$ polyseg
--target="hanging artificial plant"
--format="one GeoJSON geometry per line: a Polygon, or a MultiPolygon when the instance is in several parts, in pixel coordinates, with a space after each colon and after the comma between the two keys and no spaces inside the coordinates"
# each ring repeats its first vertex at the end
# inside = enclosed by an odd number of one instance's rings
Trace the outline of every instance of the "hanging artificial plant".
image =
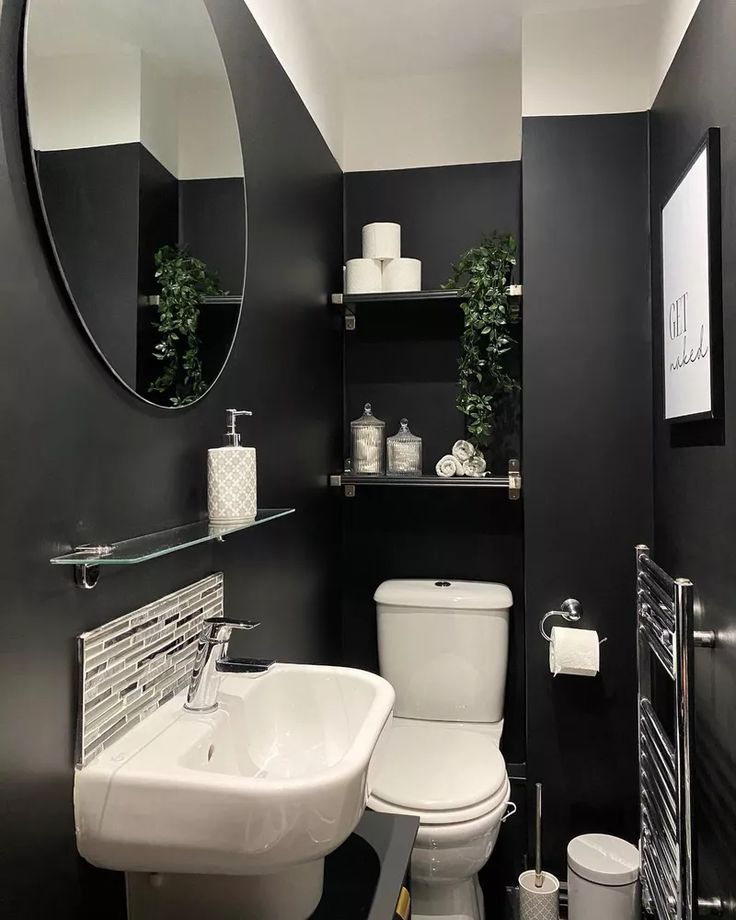
{"type": "Polygon", "coordinates": [[[464,327],[461,339],[462,352],[458,365],[460,390],[457,400],[457,408],[466,415],[468,436],[476,447],[486,447],[491,444],[502,399],[521,388],[509,369],[508,356],[515,342],[510,333],[509,326],[518,321],[518,309],[509,296],[507,290],[516,260],[516,243],[513,237],[493,235],[463,254],[452,269],[453,275],[444,287],[457,289],[461,296],[461,308],[464,314],[464,327]]]}
{"type": "Polygon", "coordinates": [[[161,289],[158,306],[158,318],[154,325],[161,337],[153,352],[153,357],[163,365],[160,375],[149,385],[149,391],[169,395],[171,406],[184,406],[196,400],[206,392],[207,384],[204,378],[200,353],[199,322],[203,298],[221,293],[217,279],[203,262],[190,255],[187,249],[179,246],[165,245],[155,253],[155,277],[161,289]]]}

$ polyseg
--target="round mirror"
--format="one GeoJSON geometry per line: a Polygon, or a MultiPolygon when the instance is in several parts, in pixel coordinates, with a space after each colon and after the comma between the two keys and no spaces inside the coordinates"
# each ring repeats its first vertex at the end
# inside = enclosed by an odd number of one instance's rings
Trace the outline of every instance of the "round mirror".
{"type": "Polygon", "coordinates": [[[37,186],[51,243],[68,292],[84,326],[103,359],[122,383],[147,402],[171,409],[189,405],[204,395],[220,374],[232,349],[241,313],[246,261],[246,211],[243,160],[235,108],[222,54],[203,0],[29,0],[26,14],[25,79],[27,114],[37,186]]]}

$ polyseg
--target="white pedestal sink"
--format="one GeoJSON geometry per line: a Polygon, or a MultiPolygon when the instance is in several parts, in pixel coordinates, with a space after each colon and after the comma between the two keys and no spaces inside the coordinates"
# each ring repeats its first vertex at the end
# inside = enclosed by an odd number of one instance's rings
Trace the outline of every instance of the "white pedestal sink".
{"type": "Polygon", "coordinates": [[[371,758],[390,721],[394,699],[392,687],[377,675],[351,669],[279,664],[259,676],[229,675],[222,679],[218,710],[204,715],[183,710],[184,694],[178,695],[75,774],[75,810],[79,853],[96,866],[127,872],[131,920],[187,920],[212,914],[222,920],[306,920],[321,898],[323,858],[339,846],[357,826],[372,786],[371,758]]]}

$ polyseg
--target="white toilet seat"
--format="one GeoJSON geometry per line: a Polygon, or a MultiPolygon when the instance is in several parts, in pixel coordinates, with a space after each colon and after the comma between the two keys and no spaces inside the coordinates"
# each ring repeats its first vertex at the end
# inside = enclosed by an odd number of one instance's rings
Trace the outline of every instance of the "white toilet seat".
{"type": "Polygon", "coordinates": [[[421,827],[428,826],[439,827],[461,825],[491,817],[500,808],[500,818],[506,812],[510,796],[510,785],[507,779],[504,785],[495,796],[484,800],[476,805],[466,809],[433,811],[413,809],[384,800],[374,794],[369,797],[368,806],[375,811],[386,812],[415,816],[419,818],[421,827]]]}
{"type": "Polygon", "coordinates": [[[368,804],[373,810],[418,816],[422,825],[435,827],[465,825],[468,832],[475,833],[477,828],[469,828],[469,823],[490,818],[500,810],[499,821],[505,811],[510,795],[510,786],[503,758],[498,748],[498,733],[492,725],[479,723],[450,723],[394,718],[386,744],[379,757],[373,788],[368,804]]]}

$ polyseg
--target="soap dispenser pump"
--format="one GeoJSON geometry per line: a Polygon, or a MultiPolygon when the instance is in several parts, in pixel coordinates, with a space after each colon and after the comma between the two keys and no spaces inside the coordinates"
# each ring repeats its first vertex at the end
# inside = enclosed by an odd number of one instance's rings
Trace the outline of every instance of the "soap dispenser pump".
{"type": "Polygon", "coordinates": [[[235,526],[253,521],[257,513],[257,477],[255,448],[241,446],[241,434],[237,430],[237,419],[241,416],[253,416],[249,410],[227,409],[227,424],[222,447],[208,450],[208,510],[210,523],[219,526],[235,526]]]}

